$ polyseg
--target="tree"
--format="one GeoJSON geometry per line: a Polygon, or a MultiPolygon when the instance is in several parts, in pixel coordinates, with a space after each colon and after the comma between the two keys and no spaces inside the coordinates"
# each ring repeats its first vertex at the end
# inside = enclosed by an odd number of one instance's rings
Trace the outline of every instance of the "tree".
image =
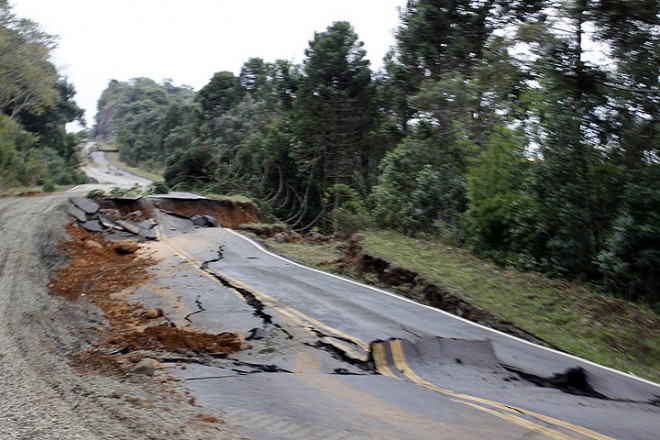
{"type": "MultiPolygon", "coordinates": [[[[311,218],[317,217],[323,209],[320,205],[320,196],[332,185],[346,184],[366,195],[372,161],[378,158],[378,153],[370,149],[369,134],[375,125],[374,89],[371,78],[371,72],[363,45],[349,23],[340,21],[329,26],[326,32],[316,33],[307,50],[300,84],[294,106],[298,143],[291,153],[298,166],[300,177],[305,180],[305,204],[308,205],[311,218]]],[[[332,204],[334,209],[340,206],[340,192],[335,192],[332,204]]]]}
{"type": "Polygon", "coordinates": [[[234,76],[232,72],[222,71],[214,74],[209,83],[202,88],[196,96],[196,100],[199,104],[201,111],[202,120],[205,121],[221,115],[237,104],[241,99],[245,91],[241,86],[240,79],[234,76]]]}
{"type": "Polygon", "coordinates": [[[20,19],[13,15],[6,0],[1,0],[0,5],[0,111],[14,119],[22,111],[29,111],[36,114],[49,107],[56,105],[58,97],[57,91],[54,87],[58,79],[57,70],[49,60],[50,52],[55,47],[55,38],[41,31],[36,23],[26,19],[20,19]]]}
{"type": "Polygon", "coordinates": [[[469,243],[480,253],[497,257],[504,257],[516,247],[514,232],[519,229],[516,205],[523,197],[525,172],[530,168],[530,163],[524,152],[527,142],[521,129],[512,130],[498,124],[493,132],[485,149],[469,168],[467,183],[467,192],[468,208],[463,219],[469,243]]]}
{"type": "Polygon", "coordinates": [[[65,128],[69,122],[77,121],[85,126],[84,111],[74,102],[75,88],[64,79],[60,79],[53,85],[58,94],[58,99],[55,104],[35,113],[26,108],[17,114],[16,118],[25,129],[37,136],[36,146],[54,148],[74,169],[78,167],[77,148],[77,142],[71,139],[67,134],[65,128]]]}
{"type": "Polygon", "coordinates": [[[647,164],[625,187],[623,201],[614,224],[613,231],[604,248],[597,256],[596,262],[603,277],[602,284],[610,291],[629,299],[644,301],[660,309],[660,274],[657,269],[660,265],[660,164],[647,164]]]}
{"type": "Polygon", "coordinates": [[[99,99],[94,134],[96,138],[117,142],[121,159],[132,165],[141,165],[148,168],[160,168],[164,165],[166,156],[180,146],[189,146],[190,139],[184,141],[180,136],[192,133],[193,114],[195,110],[193,101],[194,93],[192,89],[186,86],[177,87],[167,80],[160,84],[148,78],[135,78],[125,82],[111,80],[99,99]]]}
{"type": "Polygon", "coordinates": [[[3,174],[0,182],[1,186],[24,184],[67,184],[84,182],[85,178],[78,170],[77,141],[74,136],[66,134],[65,124],[77,119],[83,122],[82,111],[73,100],[75,90],[67,81],[59,76],[57,70],[50,60],[50,54],[55,45],[55,38],[43,32],[35,22],[15,17],[6,0],[0,0],[0,168],[3,174]]]}
{"type": "Polygon", "coordinates": [[[381,161],[381,172],[371,197],[374,217],[381,225],[394,228],[411,235],[421,232],[447,232],[457,236],[460,216],[465,208],[465,184],[461,171],[456,170],[456,164],[445,160],[447,156],[436,153],[443,148],[436,144],[436,139],[426,137],[417,139],[407,138],[381,161]]]}

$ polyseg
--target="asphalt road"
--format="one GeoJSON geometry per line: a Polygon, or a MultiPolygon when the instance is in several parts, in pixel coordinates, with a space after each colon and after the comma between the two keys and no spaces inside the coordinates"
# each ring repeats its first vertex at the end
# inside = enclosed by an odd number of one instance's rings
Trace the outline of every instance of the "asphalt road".
{"type": "MultiPolygon", "coordinates": [[[[495,439],[532,438],[655,439],[660,430],[659,385],[525,342],[383,291],[297,265],[261,249],[257,244],[230,230],[214,228],[193,228],[167,216],[161,216],[160,256],[170,268],[177,268],[168,284],[188,312],[185,317],[190,326],[216,331],[239,330],[252,337],[252,348],[231,357],[225,364],[192,367],[178,373],[202,406],[224,412],[241,433],[254,439],[297,438],[382,438],[393,439],[482,438],[495,439]],[[584,369],[589,384],[601,398],[576,395],[551,387],[539,387],[510,370],[519,370],[538,377],[548,377],[575,367],[584,369]]],[[[168,306],[161,295],[149,293],[148,286],[139,294],[156,304],[168,306]]]]}
{"type": "MultiPolygon", "coordinates": [[[[148,305],[163,307],[168,318],[177,325],[217,332],[238,330],[246,334],[251,348],[214,363],[190,366],[175,373],[207,411],[222,414],[234,434],[256,439],[446,439],[570,439],[655,439],[660,429],[659,386],[567,355],[539,347],[383,291],[297,265],[263,250],[255,243],[228,229],[198,228],[183,220],[160,214],[160,239],[149,246],[161,261],[153,278],[137,291],[134,298],[148,305]],[[589,384],[602,398],[575,395],[550,387],[540,387],[512,372],[512,368],[537,377],[548,377],[575,367],[584,369],[589,384]]],[[[134,178],[119,182],[98,154],[92,164],[110,183],[133,185],[134,178]]]]}
{"type": "Polygon", "coordinates": [[[146,187],[153,183],[151,180],[136,176],[124,170],[118,169],[109,164],[105,156],[105,152],[95,151],[91,151],[88,146],[87,150],[90,160],[88,164],[83,167],[83,171],[90,177],[94,179],[101,185],[111,185],[121,187],[129,187],[137,183],[142,187],[146,187]]]}

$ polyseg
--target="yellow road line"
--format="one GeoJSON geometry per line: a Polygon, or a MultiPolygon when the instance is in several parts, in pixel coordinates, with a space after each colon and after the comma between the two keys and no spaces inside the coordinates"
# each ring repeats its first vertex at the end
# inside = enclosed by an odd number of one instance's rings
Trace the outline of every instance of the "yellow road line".
{"type": "Polygon", "coordinates": [[[548,423],[568,429],[596,440],[616,440],[611,437],[596,432],[589,429],[547,416],[498,402],[492,401],[461,393],[440,387],[427,381],[416,374],[411,368],[406,361],[401,340],[390,340],[393,355],[393,359],[397,368],[408,377],[415,382],[425,387],[447,395],[471,401],[488,405],[499,409],[531,416],[548,423]]]}
{"type": "Polygon", "coordinates": [[[558,440],[566,440],[573,439],[573,437],[543,426],[534,423],[522,418],[506,413],[502,413],[489,408],[486,408],[476,404],[456,399],[450,399],[451,401],[464,404],[497,417],[533,431],[538,432],[550,438],[558,440]]]}
{"type": "Polygon", "coordinates": [[[385,359],[384,344],[385,343],[377,342],[372,345],[372,349],[375,366],[377,371],[385,376],[386,376],[400,380],[391,370],[385,359]]]}
{"type": "Polygon", "coordinates": [[[328,336],[320,338],[322,339],[320,340],[326,344],[330,345],[343,352],[350,358],[358,360],[362,362],[368,362],[369,358],[368,354],[358,352],[348,345],[338,340],[328,336]]]}
{"type": "Polygon", "coordinates": [[[617,440],[613,438],[596,432],[584,427],[550,417],[542,414],[527,410],[520,409],[509,405],[500,404],[501,407],[505,407],[511,410],[532,416],[540,420],[560,426],[596,440],[617,440]]]}
{"type": "Polygon", "coordinates": [[[367,352],[371,351],[370,350],[370,346],[364,341],[359,338],[353,336],[345,333],[339,330],[329,326],[311,317],[296,309],[290,308],[289,309],[291,312],[296,314],[317,328],[326,330],[326,331],[334,334],[339,337],[346,339],[352,342],[367,352]]]}

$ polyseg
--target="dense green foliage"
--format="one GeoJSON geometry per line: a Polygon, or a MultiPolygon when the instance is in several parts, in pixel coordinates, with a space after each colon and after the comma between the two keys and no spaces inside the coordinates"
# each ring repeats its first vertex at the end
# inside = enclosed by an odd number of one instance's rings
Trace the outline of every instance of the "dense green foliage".
{"type": "Polygon", "coordinates": [[[75,92],[72,86],[60,76],[50,59],[50,53],[54,46],[54,37],[43,33],[35,23],[17,17],[13,14],[6,0],[0,0],[0,189],[18,186],[44,185],[44,188],[53,188],[53,184],[70,184],[83,182],[87,179],[78,170],[79,161],[77,152],[78,138],[65,132],[65,125],[75,120],[83,122],[83,113],[73,100],[75,92]]]}
{"type": "Polygon", "coordinates": [[[127,82],[111,81],[99,99],[97,121],[93,136],[117,142],[119,146],[120,159],[132,166],[141,165],[147,168],[158,168],[162,166],[164,157],[168,154],[183,148],[187,145],[190,134],[187,127],[192,119],[195,109],[193,105],[194,93],[189,87],[174,87],[169,80],[160,85],[148,78],[136,78],[127,82]]]}
{"type": "Polygon", "coordinates": [[[340,21],[313,35],[301,66],[282,60],[247,59],[239,75],[220,71],[198,92],[144,79],[110,83],[99,102],[96,136],[117,139],[123,160],[144,166],[165,167],[166,183],[173,187],[240,193],[261,199],[279,219],[302,231],[315,227],[349,232],[373,223],[413,235],[434,233],[503,264],[596,283],[616,294],[657,304],[660,278],[660,197],[658,124],[660,48],[656,0],[596,1],[409,0],[401,12],[395,42],[379,72],[372,72],[363,46],[350,24],[340,21]],[[605,53],[604,62],[593,55],[599,50],[605,53]]]}

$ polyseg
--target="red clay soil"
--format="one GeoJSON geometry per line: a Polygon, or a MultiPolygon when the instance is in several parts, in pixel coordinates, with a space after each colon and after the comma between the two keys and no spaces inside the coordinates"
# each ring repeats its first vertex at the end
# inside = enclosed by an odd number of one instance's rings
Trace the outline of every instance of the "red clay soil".
{"type": "Polygon", "coordinates": [[[174,212],[179,215],[190,217],[194,215],[210,215],[216,218],[224,227],[236,229],[243,224],[258,222],[259,218],[256,206],[250,203],[245,203],[228,200],[206,199],[196,199],[192,200],[180,199],[153,199],[152,202],[155,207],[168,211],[174,212]]]}
{"type": "Polygon", "coordinates": [[[226,332],[219,335],[181,329],[164,324],[156,325],[154,320],[148,318],[149,312],[140,304],[132,303],[115,294],[145,281],[152,275],[146,270],[157,262],[153,259],[136,254],[120,254],[115,251],[115,245],[105,240],[101,234],[93,234],[73,225],[67,225],[71,240],[59,242],[58,246],[61,252],[70,258],[69,265],[53,272],[49,286],[51,293],[65,297],[73,301],[91,301],[103,311],[110,324],[110,328],[102,332],[101,340],[88,350],[74,357],[73,364],[83,370],[111,373],[125,373],[142,358],[137,352],[143,350],[179,353],[191,351],[201,353],[231,353],[243,349],[241,335],[226,332]],[[129,352],[121,355],[110,355],[109,353],[130,346],[129,352]]]}

